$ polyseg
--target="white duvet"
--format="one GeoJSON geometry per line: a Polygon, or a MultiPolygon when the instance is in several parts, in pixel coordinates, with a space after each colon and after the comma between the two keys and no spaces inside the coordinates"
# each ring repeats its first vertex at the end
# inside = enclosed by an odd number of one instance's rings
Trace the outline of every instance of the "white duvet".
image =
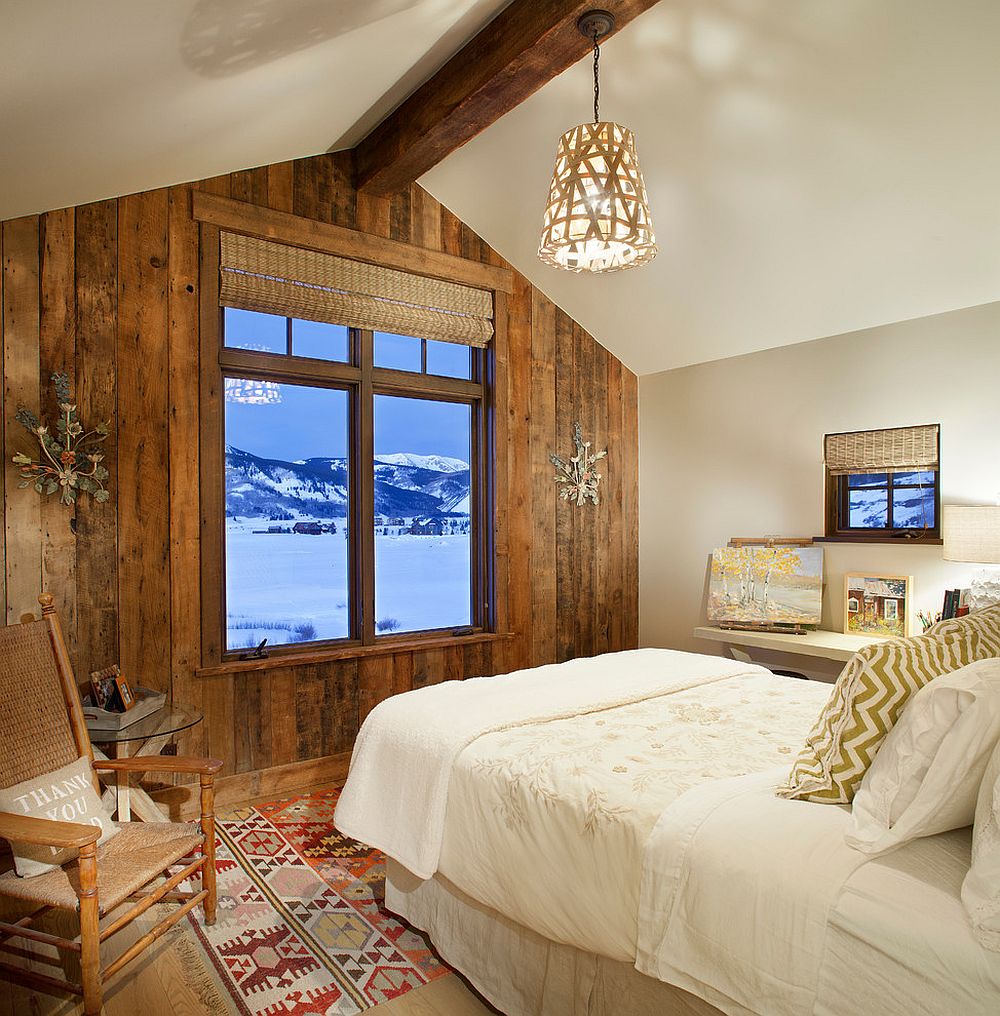
{"type": "Polygon", "coordinates": [[[831,904],[855,867],[867,858],[843,846],[844,809],[777,799],[772,793],[830,691],[827,686],[784,678],[726,660],[660,650],[641,650],[493,678],[437,686],[391,699],[374,710],[362,730],[335,819],[340,830],[385,851],[423,880],[439,872],[463,893],[551,940],[631,963],[644,973],[687,988],[730,1014],[747,1012],[802,1016],[813,1011],[831,904]]]}
{"type": "Polygon", "coordinates": [[[767,674],[762,668],[713,657],[656,649],[644,649],[604,655],[502,675],[430,686],[382,701],[368,716],[357,736],[348,778],[336,808],[335,822],[339,831],[388,853],[420,878],[431,878],[438,869],[453,765],[463,749],[487,733],[595,712],[750,673],[767,674]]]}
{"type": "Polygon", "coordinates": [[[493,732],[478,738],[461,752],[453,765],[439,872],[463,892],[550,939],[629,963],[635,959],[641,869],[646,843],[662,811],[686,791],[724,777],[789,765],[829,692],[826,686],[774,676],[757,669],[635,703],[576,717],[493,732]]]}
{"type": "Polygon", "coordinates": [[[814,1011],[830,916],[849,877],[869,858],[845,846],[844,832],[850,812],[846,808],[779,799],[774,791],[787,774],[787,766],[761,773],[715,781],[683,795],[662,813],[645,847],[638,924],[637,970],[701,996],[727,1013],[759,1012],[774,1016],[806,1016],[814,1011]]]}

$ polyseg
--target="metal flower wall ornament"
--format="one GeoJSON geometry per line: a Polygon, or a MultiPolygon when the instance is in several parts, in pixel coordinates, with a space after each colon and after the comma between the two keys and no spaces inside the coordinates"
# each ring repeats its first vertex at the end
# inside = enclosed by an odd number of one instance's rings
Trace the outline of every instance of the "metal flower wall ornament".
{"type": "Polygon", "coordinates": [[[591,441],[583,441],[581,425],[577,422],[574,426],[574,441],[577,453],[566,462],[557,455],[550,455],[550,460],[559,470],[554,479],[561,486],[559,497],[564,500],[573,501],[580,507],[588,500],[595,505],[599,504],[598,486],[602,476],[595,468],[596,463],[607,456],[607,450],[590,454],[591,441]]]}
{"type": "Polygon", "coordinates": [[[98,502],[106,502],[110,496],[103,483],[108,477],[108,470],[100,464],[105,456],[97,449],[110,433],[108,424],[102,424],[87,432],[77,418],[77,407],[72,401],[67,374],[55,373],[51,378],[60,414],[56,424],[55,434],[31,412],[23,407],[18,409],[15,419],[38,439],[42,453],[39,462],[22,453],[13,455],[13,462],[20,467],[20,489],[32,486],[38,493],[48,495],[60,491],[60,503],[73,505],[80,491],[87,491],[98,502]]]}

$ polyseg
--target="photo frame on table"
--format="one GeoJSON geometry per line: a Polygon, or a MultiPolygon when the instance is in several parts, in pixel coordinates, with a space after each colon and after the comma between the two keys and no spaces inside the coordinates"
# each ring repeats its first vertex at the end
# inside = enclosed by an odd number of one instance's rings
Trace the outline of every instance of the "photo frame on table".
{"type": "Polygon", "coordinates": [[[906,637],[912,633],[915,610],[913,606],[913,576],[866,573],[848,573],[845,577],[844,600],[844,632],[848,634],[890,637],[906,637]]]}
{"type": "Polygon", "coordinates": [[[92,697],[95,705],[108,712],[126,712],[134,706],[136,701],[134,692],[129,682],[122,674],[118,665],[112,665],[101,670],[92,672],[90,678],[92,697]]]}

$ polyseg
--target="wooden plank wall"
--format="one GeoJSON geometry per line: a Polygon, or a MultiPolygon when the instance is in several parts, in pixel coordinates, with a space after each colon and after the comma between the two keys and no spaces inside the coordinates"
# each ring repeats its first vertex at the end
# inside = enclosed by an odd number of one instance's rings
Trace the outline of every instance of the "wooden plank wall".
{"type": "Polygon", "coordinates": [[[289,162],[2,223],[2,270],[3,569],[2,602],[8,624],[32,609],[43,586],[57,596],[78,677],[117,660],[133,679],[204,709],[206,721],[187,735],[181,750],[219,755],[233,775],[350,751],[359,723],[375,703],[391,694],[447,679],[494,673],[637,645],[637,378],[519,274],[510,300],[507,442],[502,462],[508,496],[507,616],[514,640],[205,678],[196,676],[201,647],[199,589],[198,395],[199,363],[198,231],[190,216],[190,190],[200,189],[493,264],[507,266],[476,234],[416,185],[387,199],[359,195],[350,187],[349,153],[289,162]],[[73,511],[19,487],[11,455],[34,449],[14,417],[18,404],[53,414],[49,376],[58,369],[70,373],[83,422],[112,421],[107,447],[111,501],[101,506],[85,496],[73,511]],[[597,448],[609,449],[600,507],[580,509],[558,500],[549,453],[569,454],[576,419],[597,448]]]}

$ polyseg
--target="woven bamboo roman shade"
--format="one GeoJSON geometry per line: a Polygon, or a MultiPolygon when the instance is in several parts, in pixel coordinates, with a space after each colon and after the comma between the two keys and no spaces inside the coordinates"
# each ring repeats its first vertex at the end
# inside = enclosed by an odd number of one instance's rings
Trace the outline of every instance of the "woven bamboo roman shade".
{"type": "Polygon", "coordinates": [[[886,473],[917,470],[936,470],[939,465],[939,425],[922,426],[826,435],[825,441],[825,462],[828,472],[833,475],[843,475],[863,473],[886,473]]]}
{"type": "Polygon", "coordinates": [[[220,236],[220,304],[224,306],[480,347],[486,346],[493,334],[493,303],[492,292],[259,238],[223,231],[220,236]]]}

